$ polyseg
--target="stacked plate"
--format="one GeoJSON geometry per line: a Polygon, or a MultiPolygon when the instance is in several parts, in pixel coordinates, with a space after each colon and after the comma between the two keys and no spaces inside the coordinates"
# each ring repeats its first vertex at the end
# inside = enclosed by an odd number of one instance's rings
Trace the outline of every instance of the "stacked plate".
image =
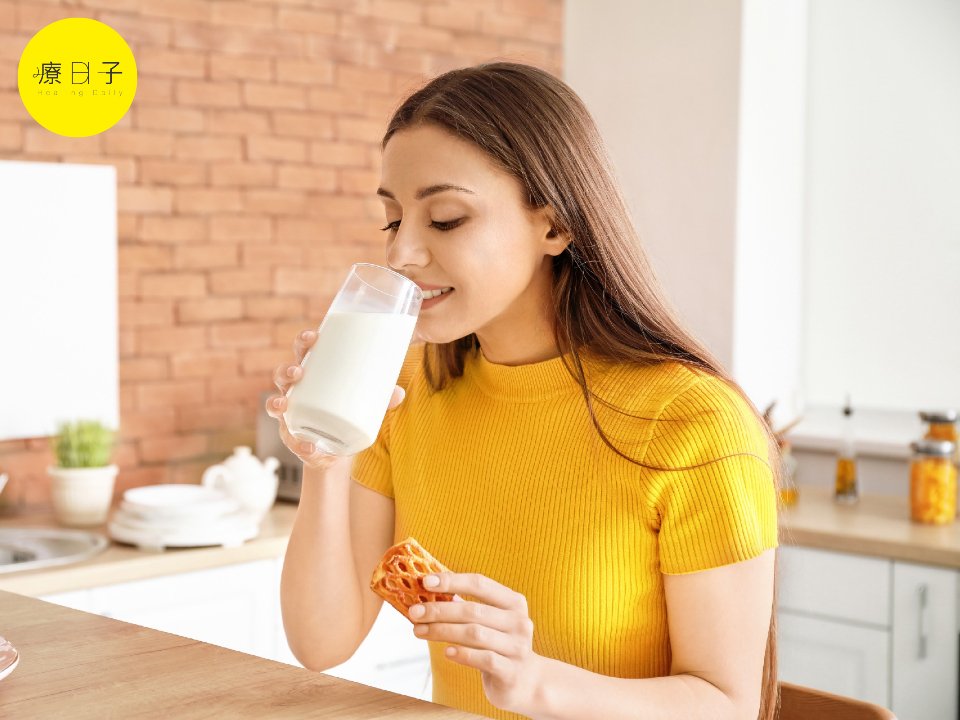
{"type": "Polygon", "coordinates": [[[138,546],[142,549],[159,550],[172,547],[236,546],[258,535],[258,518],[240,510],[240,503],[224,491],[200,485],[184,484],[160,484],[135,488],[125,492],[121,504],[108,523],[108,533],[113,540],[138,546]]]}

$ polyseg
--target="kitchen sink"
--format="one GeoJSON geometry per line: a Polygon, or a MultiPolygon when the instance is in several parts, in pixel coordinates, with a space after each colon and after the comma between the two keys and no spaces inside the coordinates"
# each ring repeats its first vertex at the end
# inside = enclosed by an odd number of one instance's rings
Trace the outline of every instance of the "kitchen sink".
{"type": "Polygon", "coordinates": [[[5,573],[75,563],[86,559],[104,550],[109,544],[107,538],[102,535],[91,532],[53,528],[23,528],[0,528],[0,573],[5,573]]]}

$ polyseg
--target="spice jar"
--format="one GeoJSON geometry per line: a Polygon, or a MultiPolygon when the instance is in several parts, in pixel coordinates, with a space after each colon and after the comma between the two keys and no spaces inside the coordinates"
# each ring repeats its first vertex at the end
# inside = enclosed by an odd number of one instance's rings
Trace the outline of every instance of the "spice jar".
{"type": "Polygon", "coordinates": [[[911,519],[916,522],[935,524],[948,524],[954,521],[957,511],[957,468],[952,458],[956,446],[952,441],[923,439],[910,444],[913,454],[910,469],[910,491],[911,519]]]}
{"type": "Polygon", "coordinates": [[[779,490],[779,496],[782,506],[787,507],[791,507],[797,504],[799,493],[796,481],[797,459],[792,455],[791,448],[791,443],[783,439],[780,443],[781,454],[783,465],[782,484],[779,490]]]}

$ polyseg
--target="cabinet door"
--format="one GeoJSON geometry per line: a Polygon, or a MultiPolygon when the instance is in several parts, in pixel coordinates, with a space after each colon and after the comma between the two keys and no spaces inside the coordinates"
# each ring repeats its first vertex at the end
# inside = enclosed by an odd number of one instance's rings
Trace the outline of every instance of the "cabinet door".
{"type": "Polygon", "coordinates": [[[900,720],[956,720],[958,688],[958,573],[954,570],[896,562],[894,569],[894,587],[893,676],[892,709],[900,720]]]}
{"type": "Polygon", "coordinates": [[[100,587],[90,590],[92,612],[154,629],[264,657],[272,657],[276,648],[274,619],[278,613],[276,589],[273,582],[273,560],[257,561],[100,587]]]}
{"type": "Polygon", "coordinates": [[[886,707],[890,705],[889,661],[890,657],[890,630],[812,617],[782,610],[778,614],[779,675],[781,680],[875,703],[886,707]]]}

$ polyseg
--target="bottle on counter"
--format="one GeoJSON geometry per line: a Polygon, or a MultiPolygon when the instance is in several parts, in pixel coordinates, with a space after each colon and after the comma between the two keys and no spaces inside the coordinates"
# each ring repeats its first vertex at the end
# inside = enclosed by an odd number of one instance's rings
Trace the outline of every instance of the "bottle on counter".
{"type": "Polygon", "coordinates": [[[843,411],[843,417],[842,438],[836,463],[835,492],[834,497],[837,502],[846,503],[856,503],[859,499],[860,492],[855,444],[855,437],[853,421],[853,411],[848,394],[843,411]]]}
{"type": "Polygon", "coordinates": [[[953,461],[956,444],[948,440],[922,439],[910,444],[913,454],[910,467],[910,497],[911,519],[916,522],[942,525],[951,523],[955,520],[957,512],[957,467],[953,461]]]}
{"type": "Polygon", "coordinates": [[[780,441],[781,456],[784,468],[782,485],[779,491],[780,502],[783,507],[791,507],[797,504],[799,496],[798,487],[796,481],[796,477],[797,459],[792,455],[791,448],[791,443],[785,439],[780,441]]]}

